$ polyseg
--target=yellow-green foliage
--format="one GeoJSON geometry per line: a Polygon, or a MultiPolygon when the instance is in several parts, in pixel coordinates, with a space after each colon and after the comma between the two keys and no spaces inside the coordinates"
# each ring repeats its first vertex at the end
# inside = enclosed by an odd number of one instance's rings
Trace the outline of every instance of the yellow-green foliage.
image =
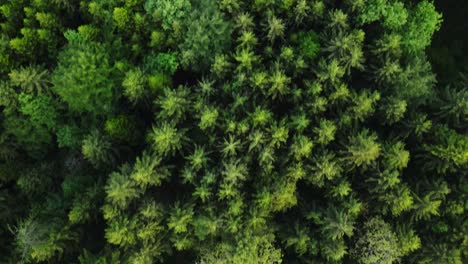
{"type": "Polygon", "coordinates": [[[459,74],[467,64],[466,1],[431,0],[93,0],[0,0],[0,263],[56,263],[105,264],[194,263],[203,264],[355,263],[380,264],[405,263],[468,263],[466,226],[468,153],[468,74],[459,74]]]}

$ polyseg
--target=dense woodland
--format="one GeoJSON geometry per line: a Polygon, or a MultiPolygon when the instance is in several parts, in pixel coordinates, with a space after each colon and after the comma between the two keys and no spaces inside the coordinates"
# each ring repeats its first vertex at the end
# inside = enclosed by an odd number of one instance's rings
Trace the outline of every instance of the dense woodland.
{"type": "Polygon", "coordinates": [[[468,264],[468,21],[468,1],[385,0],[0,0],[0,263],[150,264],[155,263],[242,264],[348,263],[369,264],[413,263],[420,264],[468,264]]]}

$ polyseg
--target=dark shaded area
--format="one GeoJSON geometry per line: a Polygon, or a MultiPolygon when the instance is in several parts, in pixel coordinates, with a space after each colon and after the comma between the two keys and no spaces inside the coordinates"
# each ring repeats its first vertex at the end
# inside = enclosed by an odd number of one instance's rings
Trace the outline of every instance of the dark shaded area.
{"type": "Polygon", "coordinates": [[[468,12],[468,1],[446,0],[435,1],[436,9],[443,14],[443,23],[441,28],[434,36],[432,44],[428,51],[429,57],[432,63],[434,71],[437,72],[439,83],[443,84],[450,83],[453,79],[458,77],[459,72],[463,72],[467,70],[468,62],[468,22],[466,21],[468,12]]]}

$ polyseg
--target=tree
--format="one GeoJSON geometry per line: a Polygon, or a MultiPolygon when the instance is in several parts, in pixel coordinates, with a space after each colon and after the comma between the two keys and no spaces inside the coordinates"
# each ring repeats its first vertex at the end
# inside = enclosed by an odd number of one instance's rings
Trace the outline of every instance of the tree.
{"type": "Polygon", "coordinates": [[[430,154],[425,157],[433,162],[426,164],[427,169],[434,169],[440,173],[445,173],[449,171],[455,171],[459,168],[467,167],[468,163],[468,158],[466,154],[466,151],[468,143],[468,138],[445,126],[438,126],[434,128],[435,132],[434,135],[435,140],[433,144],[423,145],[423,149],[430,154]]]}
{"type": "Polygon", "coordinates": [[[218,120],[219,113],[217,109],[213,107],[206,107],[201,114],[200,119],[200,123],[197,125],[203,130],[205,130],[210,128],[214,128],[216,124],[217,118],[218,120]]]}
{"type": "Polygon", "coordinates": [[[131,21],[128,13],[129,13],[127,9],[119,7],[115,7],[113,11],[113,17],[114,21],[118,28],[124,29],[129,27],[131,21]]]}
{"type": "Polygon", "coordinates": [[[190,91],[186,87],[180,86],[176,89],[165,88],[163,91],[163,94],[154,101],[155,105],[161,108],[161,110],[158,114],[158,118],[164,120],[177,122],[183,120],[187,112],[189,111],[191,102],[190,97],[190,91]]]}
{"type": "Polygon", "coordinates": [[[417,221],[423,219],[428,219],[432,216],[438,216],[439,214],[439,208],[442,203],[442,201],[434,198],[432,194],[430,193],[425,195],[422,198],[416,195],[415,197],[414,212],[413,219],[417,221]]]}
{"type": "Polygon", "coordinates": [[[39,67],[30,66],[28,67],[23,67],[17,70],[14,70],[9,73],[10,80],[13,85],[18,86],[25,92],[30,94],[35,93],[39,94],[48,92],[49,83],[48,76],[48,71],[43,69],[39,67]]]}
{"type": "Polygon", "coordinates": [[[176,31],[181,30],[182,24],[184,19],[189,15],[192,8],[191,2],[187,0],[170,1],[168,0],[146,0],[144,5],[145,11],[155,19],[158,20],[162,20],[162,25],[165,30],[172,30],[176,31]]]}
{"type": "Polygon", "coordinates": [[[300,160],[304,158],[308,158],[310,155],[312,151],[313,145],[313,143],[311,139],[305,136],[299,136],[295,137],[294,142],[291,147],[291,152],[293,156],[296,160],[300,160]]]}
{"type": "Polygon", "coordinates": [[[47,96],[43,95],[34,96],[29,94],[21,93],[18,97],[20,112],[28,117],[34,127],[44,127],[53,132],[56,129],[58,121],[58,114],[56,109],[54,106],[54,102],[52,98],[47,96]]]}
{"type": "Polygon", "coordinates": [[[416,233],[410,226],[403,224],[396,227],[396,235],[397,235],[400,246],[400,251],[401,249],[402,256],[408,255],[408,254],[417,250],[421,247],[421,242],[420,238],[416,233]]]}
{"type": "Polygon", "coordinates": [[[371,23],[380,19],[383,14],[386,10],[387,6],[387,0],[371,0],[367,1],[346,1],[349,2],[353,2],[348,4],[350,4],[352,9],[357,10],[360,12],[357,18],[358,18],[358,23],[362,25],[364,24],[371,23]]]}
{"type": "Polygon", "coordinates": [[[111,222],[105,231],[105,236],[108,242],[115,245],[124,246],[130,246],[136,244],[136,238],[135,231],[137,223],[136,223],[135,219],[129,219],[126,217],[118,217],[117,219],[111,222]]]}
{"type": "Polygon", "coordinates": [[[111,173],[110,175],[105,188],[106,194],[106,199],[112,206],[116,206],[123,209],[127,207],[131,201],[137,198],[141,195],[141,190],[138,189],[136,182],[131,179],[131,168],[128,164],[124,164],[120,169],[121,170],[111,173]]]}
{"type": "Polygon", "coordinates": [[[329,62],[326,61],[322,59],[319,62],[318,68],[316,73],[318,78],[321,82],[329,81],[333,84],[335,84],[343,77],[345,73],[345,69],[342,67],[337,59],[333,59],[329,62]]]}
{"type": "Polygon", "coordinates": [[[329,181],[341,175],[342,170],[343,170],[342,166],[333,153],[325,152],[318,155],[313,158],[315,164],[311,168],[310,175],[306,179],[311,183],[320,187],[321,187],[325,184],[325,180],[329,181]]]}
{"type": "Polygon", "coordinates": [[[417,263],[426,264],[438,263],[447,264],[451,263],[456,264],[462,264],[463,262],[460,250],[451,248],[447,244],[441,243],[436,243],[433,245],[431,245],[425,250],[421,253],[422,256],[420,261],[417,263]]]}
{"type": "MultiPolygon", "coordinates": [[[[258,59],[258,58],[252,50],[243,48],[236,51],[234,58],[239,64],[237,66],[237,70],[240,71],[242,70],[251,71],[253,66],[258,59]]],[[[261,77],[265,77],[261,79],[265,80],[267,76],[263,76],[261,77]]]]}
{"type": "Polygon", "coordinates": [[[306,253],[311,242],[311,239],[308,233],[308,230],[302,229],[299,225],[295,225],[294,231],[293,235],[288,237],[285,241],[286,247],[294,247],[295,252],[300,255],[302,255],[306,253]]]}
{"type": "MultiPolygon", "coordinates": [[[[413,196],[409,187],[403,184],[399,184],[394,187],[392,191],[381,195],[379,198],[385,202],[388,205],[389,209],[393,216],[397,216],[401,215],[401,213],[412,209],[414,202],[413,196]]],[[[388,210],[383,210],[386,211],[388,210]]]]}
{"type": "Polygon", "coordinates": [[[140,69],[135,69],[137,70],[127,72],[125,78],[122,83],[122,87],[124,88],[124,95],[134,104],[136,104],[148,94],[146,87],[146,77],[140,69]]]}
{"type": "Polygon", "coordinates": [[[0,3],[0,263],[80,263],[84,264],[211,263],[247,264],[270,263],[464,263],[468,255],[465,217],[468,186],[466,76],[454,77],[467,62],[467,38],[463,28],[467,4],[459,0],[456,8],[450,8],[450,1],[356,0],[335,1],[329,0],[8,0],[0,3]],[[446,20],[441,28],[441,12],[446,20]]]}
{"type": "Polygon", "coordinates": [[[400,2],[395,2],[388,5],[384,13],[383,14],[384,18],[382,23],[385,28],[392,29],[399,29],[403,27],[407,22],[409,14],[408,15],[408,10],[405,8],[404,3],[400,2]]]}
{"type": "Polygon", "coordinates": [[[231,25],[224,17],[222,13],[218,9],[216,4],[211,0],[204,0],[199,2],[198,2],[191,14],[184,22],[187,26],[187,29],[184,40],[179,46],[181,53],[181,62],[184,67],[190,67],[194,70],[199,72],[206,71],[213,62],[216,54],[221,54],[230,46],[231,25]]]}
{"type": "Polygon", "coordinates": [[[141,157],[137,157],[130,177],[139,186],[144,188],[148,186],[157,186],[161,185],[162,181],[169,178],[170,174],[168,169],[160,166],[161,160],[148,152],[144,152],[141,157]]]}
{"type": "Polygon", "coordinates": [[[395,90],[396,94],[399,98],[406,99],[414,99],[419,97],[420,99],[415,102],[419,103],[429,96],[433,92],[432,89],[436,82],[435,76],[432,72],[430,64],[425,57],[421,56],[410,60],[406,66],[400,74],[396,78],[396,84],[398,85],[395,90]]]}
{"type": "Polygon", "coordinates": [[[442,21],[442,15],[437,12],[433,4],[426,0],[418,3],[410,12],[408,18],[408,26],[406,30],[402,31],[403,37],[403,41],[404,45],[409,52],[416,52],[420,51],[429,45],[433,34],[440,29],[442,21]]]}
{"type": "Polygon", "coordinates": [[[351,237],[353,235],[354,227],[354,222],[348,214],[346,214],[343,210],[331,207],[326,210],[325,215],[319,222],[321,226],[321,230],[322,235],[328,239],[335,240],[339,240],[345,236],[351,237]]]}
{"type": "Polygon", "coordinates": [[[467,90],[468,85],[464,84],[465,88],[462,86],[459,88],[453,88],[448,86],[440,93],[439,100],[439,107],[440,109],[438,114],[440,118],[446,119],[455,127],[463,127],[468,121],[468,88],[467,90]]]}
{"type": "Polygon", "coordinates": [[[84,138],[82,145],[82,153],[84,157],[96,167],[106,166],[111,165],[115,162],[117,157],[117,153],[108,139],[100,134],[98,131],[94,131],[90,134],[84,138]]]}
{"type": "Polygon", "coordinates": [[[401,120],[404,116],[407,110],[408,106],[406,101],[405,100],[397,99],[399,98],[390,97],[383,103],[381,108],[384,113],[385,118],[387,123],[389,124],[393,124],[401,120]]]}
{"type": "Polygon", "coordinates": [[[314,132],[316,133],[318,137],[317,141],[321,144],[325,145],[334,140],[336,131],[336,127],[333,121],[327,120],[326,120],[325,119],[320,121],[319,127],[314,128],[314,132]]]}
{"type": "Polygon", "coordinates": [[[358,94],[354,95],[353,101],[355,105],[349,109],[353,112],[353,117],[357,120],[361,121],[365,120],[365,118],[371,115],[375,110],[375,109],[374,105],[379,101],[381,97],[380,93],[379,93],[375,91],[371,93],[367,90],[365,90],[358,94]]]}
{"type": "Polygon", "coordinates": [[[344,258],[344,257],[347,253],[347,247],[343,239],[336,240],[332,240],[326,239],[322,245],[321,249],[321,253],[326,260],[329,261],[334,262],[338,262],[344,258]]]}
{"type": "Polygon", "coordinates": [[[175,154],[175,152],[181,149],[184,138],[184,131],[178,130],[174,125],[165,122],[157,126],[153,126],[152,131],[147,135],[153,147],[157,154],[164,156],[169,156],[175,154]]]}
{"type": "Polygon", "coordinates": [[[65,35],[69,43],[64,50],[60,53],[58,66],[52,74],[52,78],[53,90],[60,96],[63,101],[67,103],[71,110],[79,113],[85,112],[104,115],[110,112],[114,99],[114,83],[111,77],[112,69],[109,56],[105,48],[102,44],[93,43],[82,39],[77,32],[69,31],[65,35]]]}
{"type": "Polygon", "coordinates": [[[74,198],[73,203],[69,212],[68,215],[69,222],[72,224],[82,224],[92,222],[96,217],[99,213],[99,207],[94,201],[101,199],[101,186],[97,185],[93,185],[95,186],[90,187],[85,190],[84,195],[80,196],[74,198]]]}
{"type": "Polygon", "coordinates": [[[289,84],[291,80],[283,71],[278,68],[277,68],[269,75],[271,76],[269,80],[270,84],[270,88],[267,92],[267,94],[273,98],[273,99],[279,97],[283,96],[289,93],[289,84]]]}
{"type": "Polygon", "coordinates": [[[268,18],[267,23],[267,38],[273,43],[275,39],[280,38],[284,36],[285,26],[283,22],[280,18],[275,17],[274,15],[270,15],[268,18]]]}
{"type": "Polygon", "coordinates": [[[407,167],[409,160],[410,156],[409,158],[410,153],[404,149],[405,145],[401,142],[397,142],[394,144],[386,145],[384,148],[383,154],[385,162],[386,168],[391,169],[395,169],[399,170],[403,169],[407,167]]]}
{"type": "Polygon", "coordinates": [[[282,255],[281,251],[273,246],[274,236],[270,234],[257,236],[248,234],[245,237],[239,240],[237,245],[222,244],[218,245],[215,249],[210,252],[207,252],[202,255],[198,263],[203,264],[215,263],[224,264],[232,263],[233,264],[239,264],[243,263],[250,264],[268,264],[266,263],[278,264],[282,263],[282,255]]]}
{"type": "Polygon", "coordinates": [[[349,144],[346,151],[347,155],[345,159],[350,162],[352,166],[364,167],[368,166],[380,156],[381,149],[381,145],[376,142],[377,138],[376,134],[370,134],[369,130],[366,129],[358,133],[357,135],[349,137],[349,144]]]}
{"type": "Polygon", "coordinates": [[[175,204],[173,209],[171,211],[170,216],[168,220],[168,226],[173,232],[177,234],[180,233],[186,233],[188,230],[189,224],[191,221],[194,215],[193,208],[189,206],[186,206],[182,207],[178,204],[175,204]]]}
{"type": "Polygon", "coordinates": [[[356,242],[351,252],[351,254],[358,263],[370,263],[389,264],[394,263],[399,260],[401,253],[398,245],[398,241],[396,236],[389,225],[380,218],[372,218],[365,223],[360,231],[356,242]]]}
{"type": "Polygon", "coordinates": [[[23,257],[23,259],[36,261],[40,262],[51,258],[57,255],[62,255],[66,249],[67,242],[73,241],[75,239],[75,235],[70,230],[68,226],[62,226],[58,219],[49,220],[47,223],[37,220],[27,219],[19,224],[15,231],[18,247],[23,257]]]}

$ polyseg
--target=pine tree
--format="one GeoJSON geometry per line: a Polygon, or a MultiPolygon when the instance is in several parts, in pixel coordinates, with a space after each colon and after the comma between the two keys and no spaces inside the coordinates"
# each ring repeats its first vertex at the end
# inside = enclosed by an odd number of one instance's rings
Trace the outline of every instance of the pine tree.
{"type": "Polygon", "coordinates": [[[344,237],[345,235],[349,237],[353,236],[354,226],[354,221],[343,211],[334,207],[330,207],[325,213],[325,216],[320,221],[321,228],[321,232],[327,239],[338,240],[344,237]]]}
{"type": "Polygon", "coordinates": [[[369,130],[366,129],[358,133],[357,135],[349,137],[349,144],[346,152],[347,156],[344,158],[353,166],[364,167],[368,166],[375,160],[380,156],[381,149],[381,145],[377,142],[376,143],[377,137],[375,134],[370,134],[369,130]]]}
{"type": "Polygon", "coordinates": [[[25,92],[31,94],[36,93],[40,94],[48,92],[49,83],[48,76],[48,71],[43,69],[39,67],[29,66],[30,67],[21,68],[17,70],[14,70],[9,73],[10,80],[13,85],[18,86],[25,92]]]}

